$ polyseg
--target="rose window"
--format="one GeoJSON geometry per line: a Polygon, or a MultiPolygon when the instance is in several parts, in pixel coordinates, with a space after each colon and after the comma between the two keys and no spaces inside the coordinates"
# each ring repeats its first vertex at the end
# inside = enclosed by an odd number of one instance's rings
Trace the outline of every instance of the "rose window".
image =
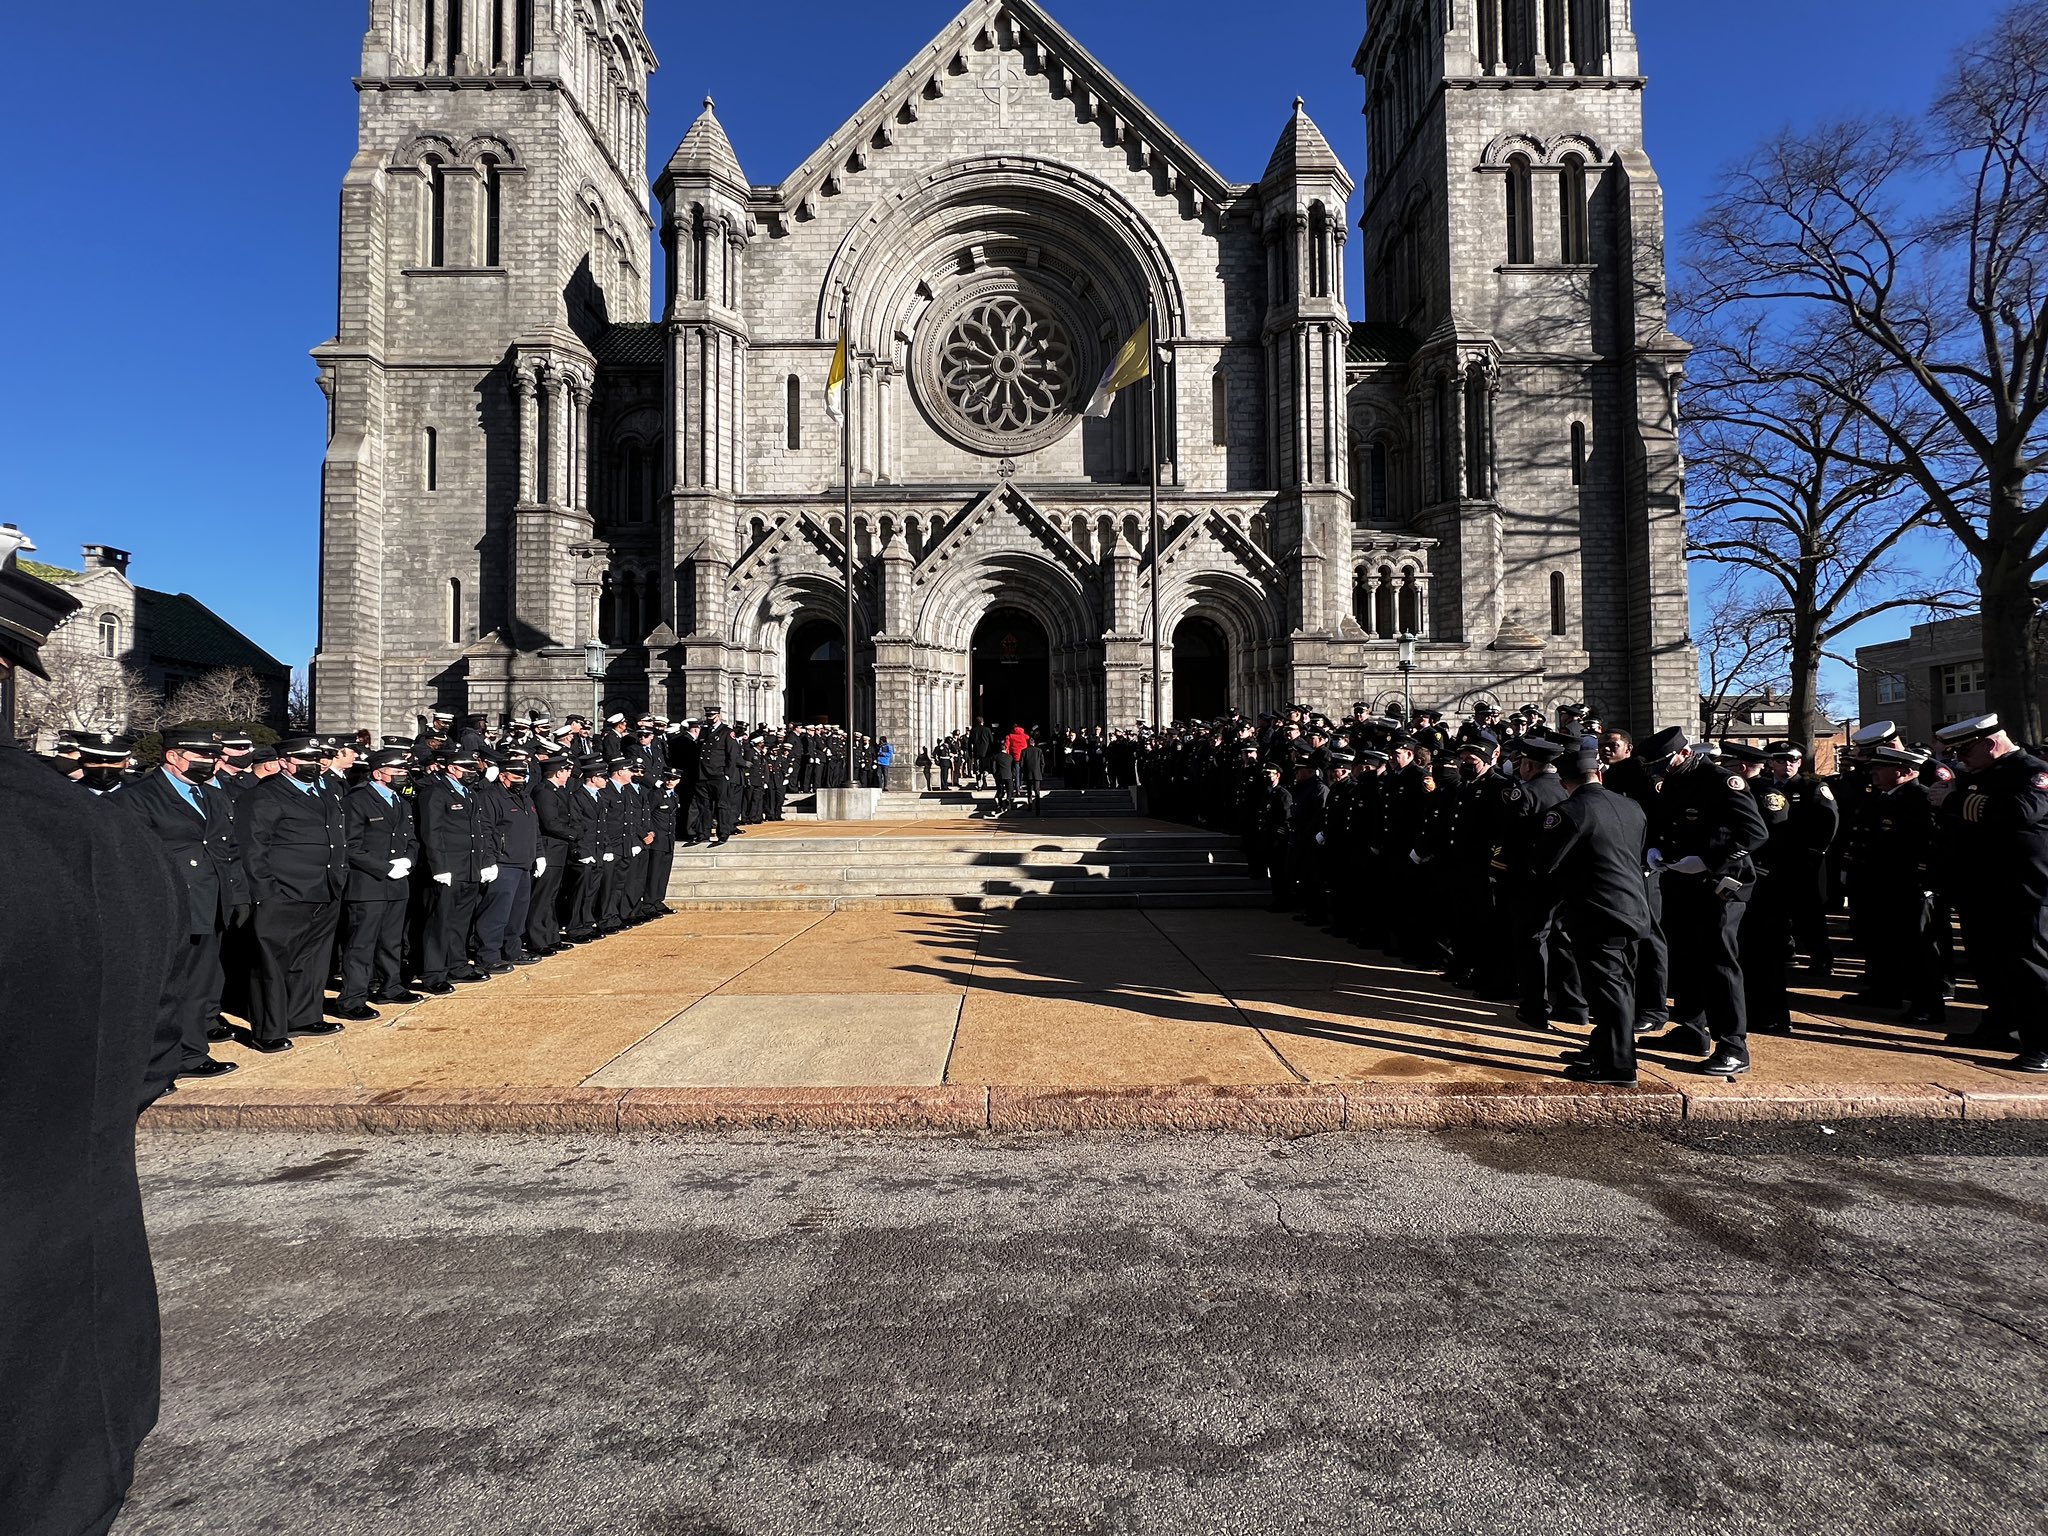
{"type": "Polygon", "coordinates": [[[960,299],[949,317],[944,308],[921,329],[917,350],[919,392],[937,424],[965,445],[994,455],[1009,455],[1047,446],[1073,428],[1083,361],[1071,321],[1056,302],[1038,293],[1007,284],[992,293],[986,285],[960,299]]]}

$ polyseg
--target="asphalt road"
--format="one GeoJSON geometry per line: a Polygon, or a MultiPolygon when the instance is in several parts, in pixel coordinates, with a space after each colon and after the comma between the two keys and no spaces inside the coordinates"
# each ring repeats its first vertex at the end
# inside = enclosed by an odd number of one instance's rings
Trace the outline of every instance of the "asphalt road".
{"type": "Polygon", "coordinates": [[[462,1536],[690,1536],[1356,1532],[1425,1533],[2040,1533],[2048,1506],[2048,1133],[1799,1129],[1759,1136],[1461,1135],[1426,1138],[932,1138],[356,1139],[158,1135],[145,1142],[146,1189],[166,1306],[165,1410],[116,1536],[462,1536]]]}

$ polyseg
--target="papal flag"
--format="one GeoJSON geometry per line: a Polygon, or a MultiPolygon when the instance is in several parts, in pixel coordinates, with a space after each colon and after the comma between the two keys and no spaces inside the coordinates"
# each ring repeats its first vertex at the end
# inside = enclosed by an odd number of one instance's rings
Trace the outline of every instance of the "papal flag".
{"type": "Polygon", "coordinates": [[[1124,344],[1110,364],[1083,414],[1090,418],[1104,418],[1110,414],[1117,394],[1139,381],[1150,377],[1152,369],[1152,348],[1151,325],[1149,319],[1124,344]]]}
{"type": "Polygon", "coordinates": [[[842,321],[842,329],[826,384],[825,401],[828,412],[835,422],[843,422],[845,415],[844,403],[848,373],[848,346],[846,330],[842,321]]]}

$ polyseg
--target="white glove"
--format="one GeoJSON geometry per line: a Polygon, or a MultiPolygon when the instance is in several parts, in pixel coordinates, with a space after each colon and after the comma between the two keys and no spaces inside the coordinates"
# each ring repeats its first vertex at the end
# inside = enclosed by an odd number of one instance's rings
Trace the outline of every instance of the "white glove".
{"type": "Polygon", "coordinates": [[[496,764],[488,764],[484,771],[484,777],[487,782],[495,782],[499,776],[499,770],[496,764]]]}
{"type": "Polygon", "coordinates": [[[483,868],[480,872],[480,878],[485,883],[491,883],[497,879],[499,871],[498,866],[494,864],[483,868]]]}
{"type": "Polygon", "coordinates": [[[1420,866],[1424,861],[1422,855],[1416,850],[1411,849],[1408,856],[1411,863],[1420,866]]]}
{"type": "Polygon", "coordinates": [[[615,854],[611,852],[605,852],[602,857],[604,862],[615,862],[615,854]]]}
{"type": "Polygon", "coordinates": [[[595,864],[597,860],[594,856],[581,858],[578,863],[586,866],[595,864]]]}
{"type": "Polygon", "coordinates": [[[1320,831],[1315,834],[1314,842],[1318,846],[1324,846],[1326,839],[1324,833],[1320,831]]]}
{"type": "Polygon", "coordinates": [[[1646,864],[1648,869],[1653,872],[1657,871],[1664,867],[1664,857],[1660,849],[1653,847],[1646,850],[1646,864]]]}
{"type": "Polygon", "coordinates": [[[1674,872],[1687,875],[1701,875],[1707,873],[1707,865],[1699,856],[1687,856],[1667,866],[1674,872]]]}
{"type": "Polygon", "coordinates": [[[538,877],[545,874],[547,867],[547,859],[543,856],[536,859],[533,871],[534,875],[538,877]]]}
{"type": "Polygon", "coordinates": [[[452,872],[443,872],[432,876],[433,883],[452,888],[453,878],[452,872]]]}
{"type": "Polygon", "coordinates": [[[629,851],[631,857],[637,858],[643,850],[640,845],[635,845],[629,851]]]}
{"type": "Polygon", "coordinates": [[[408,858],[396,858],[391,861],[388,879],[397,880],[408,877],[413,866],[413,861],[408,858]]]}

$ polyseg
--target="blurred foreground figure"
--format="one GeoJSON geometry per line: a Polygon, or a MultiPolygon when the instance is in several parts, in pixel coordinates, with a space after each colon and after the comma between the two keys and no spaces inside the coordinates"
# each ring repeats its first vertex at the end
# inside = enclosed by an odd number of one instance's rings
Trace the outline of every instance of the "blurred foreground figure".
{"type": "MultiPolygon", "coordinates": [[[[136,1115],[166,1084],[146,1080],[159,1029],[177,1026],[166,982],[182,923],[182,891],[147,830],[17,749],[11,719],[0,720],[0,1029],[8,1070],[0,1079],[0,1530],[11,1536],[98,1536],[111,1526],[130,1487],[136,1450],[157,1419],[159,1312],[134,1166],[136,1115]]],[[[40,673],[39,644],[76,602],[15,566],[20,534],[0,529],[0,682],[11,686],[16,669],[40,673]]]]}

